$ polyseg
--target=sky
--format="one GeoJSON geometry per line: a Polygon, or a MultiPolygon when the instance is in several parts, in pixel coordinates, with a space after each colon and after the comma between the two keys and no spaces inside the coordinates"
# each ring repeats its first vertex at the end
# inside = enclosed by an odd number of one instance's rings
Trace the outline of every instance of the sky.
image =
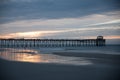
{"type": "Polygon", "coordinates": [[[104,36],[105,39],[109,39],[110,41],[110,43],[117,43],[118,45],[120,38],[120,12],[120,7],[119,0],[0,0],[0,38],[34,38],[57,39],[87,39],[96,38],[96,36],[100,35],[104,36]]]}

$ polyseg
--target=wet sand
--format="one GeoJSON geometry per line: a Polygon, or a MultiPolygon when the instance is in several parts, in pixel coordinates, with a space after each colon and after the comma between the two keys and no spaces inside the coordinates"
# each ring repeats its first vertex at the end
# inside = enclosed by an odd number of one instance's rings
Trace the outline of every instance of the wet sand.
{"type": "Polygon", "coordinates": [[[100,63],[103,64],[109,64],[120,65],[120,55],[116,54],[110,54],[98,53],[94,53],[80,52],[54,52],[53,54],[62,56],[75,57],[84,57],[90,60],[96,64],[100,63]]]}
{"type": "Polygon", "coordinates": [[[78,65],[80,66],[70,65],[55,64],[49,63],[34,63],[22,62],[8,61],[1,59],[0,60],[0,80],[120,80],[119,76],[120,72],[119,56],[114,55],[98,54],[91,54],[89,55],[88,53],[84,54],[73,53],[67,52],[69,53],[61,53],[55,52],[57,53],[53,53],[53,54],[65,56],[71,56],[82,57],[86,57],[94,63],[91,65],[78,65]]]}

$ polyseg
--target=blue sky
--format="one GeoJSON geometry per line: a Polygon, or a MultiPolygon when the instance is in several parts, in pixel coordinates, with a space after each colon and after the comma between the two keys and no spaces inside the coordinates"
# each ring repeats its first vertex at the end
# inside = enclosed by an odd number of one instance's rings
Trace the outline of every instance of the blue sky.
{"type": "Polygon", "coordinates": [[[97,35],[101,35],[105,36],[106,39],[120,39],[120,32],[119,34],[120,28],[120,17],[119,19],[120,9],[119,0],[1,0],[0,5],[0,38],[47,38],[92,38],[96,38],[97,35]]]}

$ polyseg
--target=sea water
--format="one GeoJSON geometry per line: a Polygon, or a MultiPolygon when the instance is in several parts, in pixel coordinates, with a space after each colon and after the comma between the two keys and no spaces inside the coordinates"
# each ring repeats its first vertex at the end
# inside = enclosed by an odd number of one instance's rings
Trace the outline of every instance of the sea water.
{"type": "Polygon", "coordinates": [[[71,65],[92,65],[92,62],[86,57],[82,57],[78,56],[80,57],[68,56],[62,56],[54,54],[53,53],[57,52],[62,53],[63,51],[65,55],[65,52],[76,53],[80,54],[82,53],[87,54],[85,53],[89,54],[87,53],[92,54],[90,53],[100,54],[105,54],[120,55],[120,45],[108,45],[106,46],[102,46],[96,47],[98,46],[78,47],[70,47],[54,48],[0,48],[0,58],[5,60],[14,61],[23,62],[38,63],[54,63],[58,64],[71,65]]]}

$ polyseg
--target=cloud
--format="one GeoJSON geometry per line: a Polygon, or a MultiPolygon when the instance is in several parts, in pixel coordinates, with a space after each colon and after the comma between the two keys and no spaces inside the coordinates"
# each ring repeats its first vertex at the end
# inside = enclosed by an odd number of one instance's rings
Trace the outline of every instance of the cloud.
{"type": "MultiPolygon", "coordinates": [[[[83,17],[73,18],[69,18],[53,19],[41,19],[25,20],[17,20],[12,22],[6,23],[0,25],[1,27],[0,26],[1,30],[0,28],[0,34],[10,33],[23,32],[36,31],[40,30],[38,31],[53,30],[73,30],[78,29],[78,30],[82,28],[89,28],[93,29],[94,28],[98,28],[98,26],[102,28],[111,27],[110,25],[114,26],[118,26],[120,22],[120,19],[116,19],[114,15],[110,16],[102,14],[94,14],[92,15],[87,16],[83,17]],[[107,26],[108,25],[110,26],[107,26]]],[[[119,28],[117,27],[112,27],[115,28],[119,28]]]]}
{"type": "Polygon", "coordinates": [[[8,34],[0,35],[0,38],[39,38],[45,36],[46,34],[49,35],[54,33],[58,33],[60,31],[34,31],[32,32],[22,32],[12,33],[8,34]]]}
{"type": "MultiPolygon", "coordinates": [[[[120,30],[120,28],[118,27],[97,27],[95,28],[79,28],[75,29],[61,30],[57,30],[53,31],[55,30],[45,31],[39,31],[25,32],[20,32],[14,33],[4,34],[0,35],[0,38],[24,38],[22,37],[27,38],[81,38],[79,37],[86,38],[91,38],[91,36],[96,37],[97,35],[101,35],[108,36],[108,37],[106,38],[110,39],[109,35],[110,36],[112,35],[117,36],[120,34],[116,32],[120,30]]],[[[111,37],[112,40],[114,38],[116,38],[116,39],[120,37],[111,37]]]]}
{"type": "Polygon", "coordinates": [[[114,20],[106,22],[93,24],[89,25],[90,26],[97,26],[101,25],[105,25],[109,24],[107,25],[114,24],[120,24],[120,19],[116,19],[118,20],[114,20]]]}
{"type": "Polygon", "coordinates": [[[31,19],[52,19],[69,18],[80,17],[89,15],[94,14],[99,14],[105,12],[119,11],[119,7],[117,6],[120,4],[115,1],[117,0],[6,0],[2,2],[9,2],[5,4],[6,3],[1,3],[0,10],[1,10],[0,15],[0,17],[3,17],[0,19],[0,23],[4,23],[18,20],[31,19]]]}
{"type": "Polygon", "coordinates": [[[34,0],[1,0],[1,3],[4,4],[12,2],[19,2],[17,3],[22,2],[29,2],[27,3],[37,1],[39,0],[36,0],[32,1],[34,0]]]}
{"type": "MultiPolygon", "coordinates": [[[[33,0],[10,0],[11,2],[32,2],[33,0]]],[[[34,0],[35,2],[36,0],[34,0]]],[[[38,0],[37,0],[38,1],[38,0]]]]}
{"type": "MultiPolygon", "coordinates": [[[[120,35],[119,33],[120,29],[119,24],[120,26],[120,19],[115,19],[117,18],[113,15],[106,15],[109,13],[106,13],[102,14],[94,14],[82,17],[74,18],[70,18],[52,19],[42,19],[24,20],[20,20],[7,23],[2,24],[0,28],[1,28],[0,33],[0,37],[3,38],[23,38],[21,37],[30,38],[94,38],[99,35],[110,36],[108,37],[107,37],[109,40],[111,35],[118,36],[120,35]]],[[[116,39],[120,37],[111,37],[111,39],[116,38],[116,39]]]]}
{"type": "Polygon", "coordinates": [[[116,1],[118,0],[2,0],[2,1],[0,4],[0,38],[23,38],[21,37],[30,38],[96,38],[97,35],[103,35],[108,39],[119,39],[120,23],[119,12],[120,14],[119,2],[116,1]]]}

